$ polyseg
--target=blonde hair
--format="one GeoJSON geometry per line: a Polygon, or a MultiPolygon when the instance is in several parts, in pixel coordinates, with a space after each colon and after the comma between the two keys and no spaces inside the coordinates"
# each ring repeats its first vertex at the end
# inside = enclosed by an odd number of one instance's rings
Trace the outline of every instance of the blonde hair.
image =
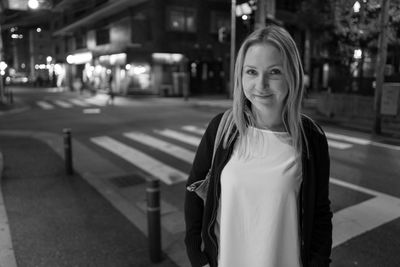
{"type": "Polygon", "coordinates": [[[236,126],[234,134],[225,134],[223,145],[225,148],[232,143],[236,134],[239,134],[239,139],[244,137],[249,126],[255,126],[255,118],[251,110],[251,104],[244,94],[242,84],[242,76],[244,60],[247,50],[252,46],[256,44],[269,44],[273,45],[280,51],[283,61],[283,68],[284,76],[288,89],[288,94],[284,102],[282,113],[282,120],[285,128],[291,137],[293,146],[298,154],[302,154],[302,138],[304,131],[301,119],[301,104],[303,93],[304,73],[297,47],[293,39],[285,29],[276,25],[272,25],[258,29],[250,34],[243,42],[238,52],[235,65],[233,103],[233,119],[230,124],[225,127],[224,132],[232,133],[232,129],[236,126]]]}

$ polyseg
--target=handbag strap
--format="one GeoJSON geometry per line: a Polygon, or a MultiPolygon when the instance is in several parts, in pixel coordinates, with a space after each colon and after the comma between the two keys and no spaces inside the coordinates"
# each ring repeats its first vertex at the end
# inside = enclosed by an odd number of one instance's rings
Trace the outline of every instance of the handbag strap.
{"type": "Polygon", "coordinates": [[[230,109],[226,111],[225,111],[222,117],[217,130],[216,137],[214,143],[212,159],[212,164],[213,164],[216,151],[222,139],[224,133],[223,132],[224,126],[228,123],[229,123],[232,118],[231,113],[231,109],[230,109]]]}

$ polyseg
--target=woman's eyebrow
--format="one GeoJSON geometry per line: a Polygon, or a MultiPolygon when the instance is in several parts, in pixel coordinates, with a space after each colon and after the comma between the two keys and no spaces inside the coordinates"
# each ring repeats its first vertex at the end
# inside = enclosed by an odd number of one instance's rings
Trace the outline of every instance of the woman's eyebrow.
{"type": "MultiPolygon", "coordinates": [[[[278,64],[273,64],[266,67],[269,69],[273,67],[283,67],[283,64],[277,63],[278,64]]],[[[256,68],[257,68],[256,66],[247,64],[244,64],[243,67],[256,68]]]]}

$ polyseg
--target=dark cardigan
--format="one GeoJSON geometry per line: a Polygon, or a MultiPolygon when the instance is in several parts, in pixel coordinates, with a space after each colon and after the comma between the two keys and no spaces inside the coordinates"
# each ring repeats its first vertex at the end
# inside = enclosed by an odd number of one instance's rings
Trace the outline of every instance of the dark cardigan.
{"type": "MultiPolygon", "coordinates": [[[[332,241],[332,213],[330,208],[329,191],[329,171],[330,167],[328,147],[326,138],[321,128],[309,118],[303,116],[302,121],[309,149],[309,153],[304,149],[302,156],[302,164],[303,178],[300,190],[299,226],[301,239],[301,258],[303,267],[329,266],[332,241]]],[[[205,206],[200,198],[193,192],[186,191],[185,200],[185,213],[186,231],[185,242],[189,259],[193,267],[200,267],[208,264],[212,267],[217,267],[218,245],[214,230],[220,192],[220,173],[228,161],[233,151],[233,144],[224,150],[221,143],[216,151],[207,198],[205,206]]],[[[222,114],[219,114],[210,122],[198,148],[187,184],[189,185],[205,177],[211,164],[214,140],[222,114]]],[[[305,148],[305,142],[303,137],[303,147],[305,148]]]]}

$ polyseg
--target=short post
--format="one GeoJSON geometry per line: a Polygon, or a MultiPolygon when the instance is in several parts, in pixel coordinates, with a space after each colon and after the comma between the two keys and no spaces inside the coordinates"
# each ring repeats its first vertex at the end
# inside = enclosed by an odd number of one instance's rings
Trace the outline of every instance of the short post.
{"type": "Polygon", "coordinates": [[[10,96],[10,101],[9,99],[11,105],[12,103],[13,105],[14,100],[13,99],[13,92],[10,88],[9,92],[10,96]]]}
{"type": "Polygon", "coordinates": [[[153,263],[161,262],[161,236],[160,213],[160,197],[159,180],[153,179],[148,182],[148,186],[146,190],[147,200],[147,210],[148,230],[148,234],[150,258],[153,263]]]}
{"type": "Polygon", "coordinates": [[[72,151],[71,134],[71,130],[67,128],[65,128],[64,130],[63,128],[64,140],[64,146],[65,164],[66,172],[68,175],[72,175],[73,174],[73,170],[72,151]]]}

